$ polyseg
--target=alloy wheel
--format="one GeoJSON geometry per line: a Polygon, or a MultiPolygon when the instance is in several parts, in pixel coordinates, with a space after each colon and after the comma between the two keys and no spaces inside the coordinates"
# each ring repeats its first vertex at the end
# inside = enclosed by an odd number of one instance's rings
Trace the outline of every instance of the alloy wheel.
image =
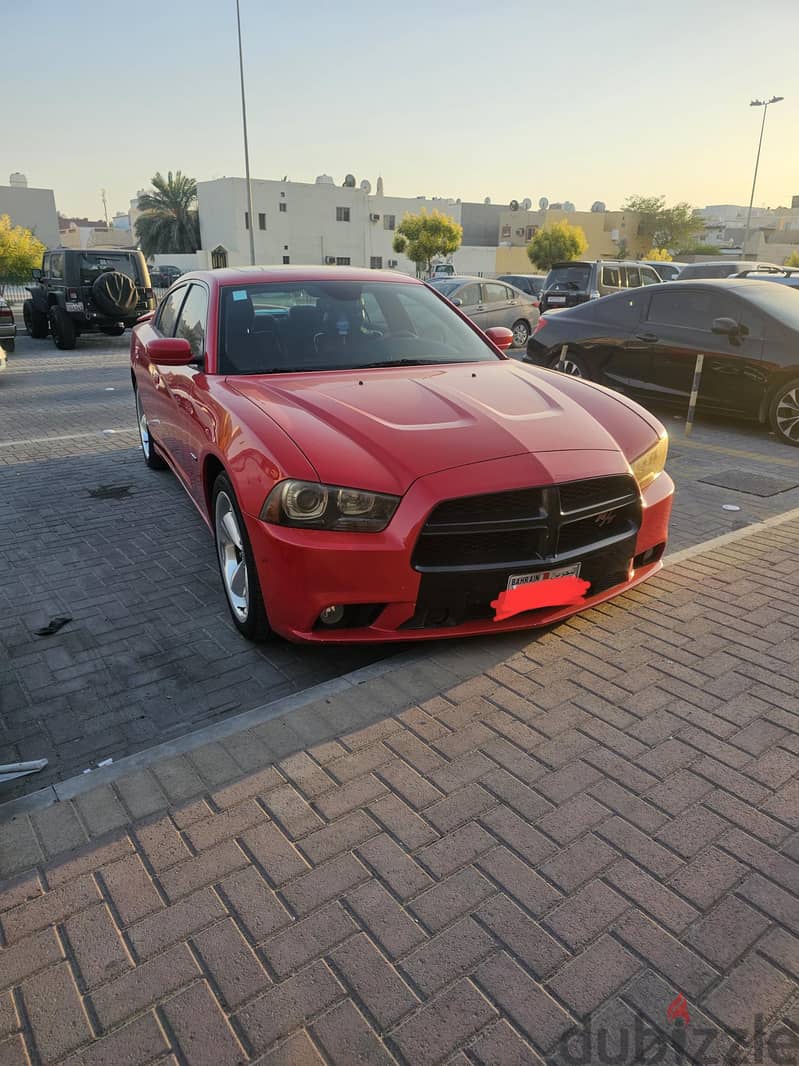
{"type": "Polygon", "coordinates": [[[242,622],[246,622],[249,614],[249,584],[242,537],[237,516],[231,500],[226,491],[220,491],[216,497],[215,510],[215,522],[216,542],[221,574],[227,597],[235,616],[242,622]]]}
{"type": "Polygon", "coordinates": [[[571,376],[582,377],[582,371],[579,365],[574,361],[567,357],[556,363],[554,369],[571,376]]]}
{"type": "Polygon", "coordinates": [[[530,335],[530,330],[526,323],[522,321],[517,321],[512,328],[513,336],[513,342],[515,347],[525,347],[530,335]]]}
{"type": "Polygon", "coordinates": [[[799,388],[793,388],[782,395],[777,402],[775,420],[780,433],[790,441],[794,443],[799,442],[799,388]]]}
{"type": "Polygon", "coordinates": [[[136,393],[136,409],[140,440],[141,447],[145,460],[149,461],[151,457],[151,442],[146,417],[143,411],[138,390],[137,388],[136,393]]]}

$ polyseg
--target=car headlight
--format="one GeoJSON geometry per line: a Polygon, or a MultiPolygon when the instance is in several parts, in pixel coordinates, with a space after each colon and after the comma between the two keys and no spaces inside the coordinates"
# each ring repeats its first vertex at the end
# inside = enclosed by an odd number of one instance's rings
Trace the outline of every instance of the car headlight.
{"type": "Polygon", "coordinates": [[[287,480],[275,486],[265,501],[259,517],[264,521],[285,526],[341,531],[379,532],[387,526],[399,503],[399,497],[299,480],[287,480]]]}
{"type": "Polygon", "coordinates": [[[631,469],[642,493],[663,472],[668,454],[668,437],[665,433],[656,443],[636,459],[631,462],[631,469]]]}

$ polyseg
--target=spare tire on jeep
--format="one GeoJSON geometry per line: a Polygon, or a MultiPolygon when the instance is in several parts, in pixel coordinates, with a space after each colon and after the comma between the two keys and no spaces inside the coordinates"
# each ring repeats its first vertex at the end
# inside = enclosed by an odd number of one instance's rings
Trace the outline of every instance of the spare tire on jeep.
{"type": "Polygon", "coordinates": [[[135,284],[132,279],[125,274],[115,271],[107,271],[96,278],[92,285],[92,295],[99,310],[110,317],[120,317],[130,315],[137,306],[138,296],[135,284]]]}

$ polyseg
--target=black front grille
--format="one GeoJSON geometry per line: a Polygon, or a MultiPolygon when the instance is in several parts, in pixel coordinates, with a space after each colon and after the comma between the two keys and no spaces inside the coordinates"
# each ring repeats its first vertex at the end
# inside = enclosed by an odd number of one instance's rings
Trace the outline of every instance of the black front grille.
{"type": "Polygon", "coordinates": [[[614,500],[636,498],[638,497],[637,487],[633,479],[625,475],[589,479],[566,483],[560,486],[560,508],[563,515],[590,507],[605,507],[614,500]]]}
{"type": "Polygon", "coordinates": [[[425,529],[432,529],[437,526],[466,523],[503,522],[538,517],[542,508],[542,489],[522,489],[498,493],[458,498],[445,501],[437,506],[427,520],[425,529]]]}
{"type": "Polygon", "coordinates": [[[555,563],[560,556],[613,543],[635,534],[640,524],[640,498],[635,480],[625,474],[565,483],[559,486],[526,488],[498,493],[456,498],[442,502],[431,512],[418,538],[411,563],[420,572],[460,571],[480,568],[495,570],[505,565],[555,563]]]}

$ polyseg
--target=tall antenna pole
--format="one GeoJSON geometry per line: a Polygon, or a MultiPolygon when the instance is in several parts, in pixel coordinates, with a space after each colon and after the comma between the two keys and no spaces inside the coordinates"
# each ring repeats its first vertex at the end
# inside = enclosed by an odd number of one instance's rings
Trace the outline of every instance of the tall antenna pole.
{"type": "Polygon", "coordinates": [[[101,188],[101,196],[104,208],[104,214],[106,226],[107,230],[109,227],[109,223],[107,205],[106,190],[101,188]]]}
{"type": "Polygon", "coordinates": [[[250,265],[255,265],[254,224],[252,189],[250,170],[246,110],[245,86],[244,79],[242,44],[239,0],[236,0],[236,7],[241,89],[242,113],[246,184],[247,190],[249,247],[250,253],[250,265]]]}

